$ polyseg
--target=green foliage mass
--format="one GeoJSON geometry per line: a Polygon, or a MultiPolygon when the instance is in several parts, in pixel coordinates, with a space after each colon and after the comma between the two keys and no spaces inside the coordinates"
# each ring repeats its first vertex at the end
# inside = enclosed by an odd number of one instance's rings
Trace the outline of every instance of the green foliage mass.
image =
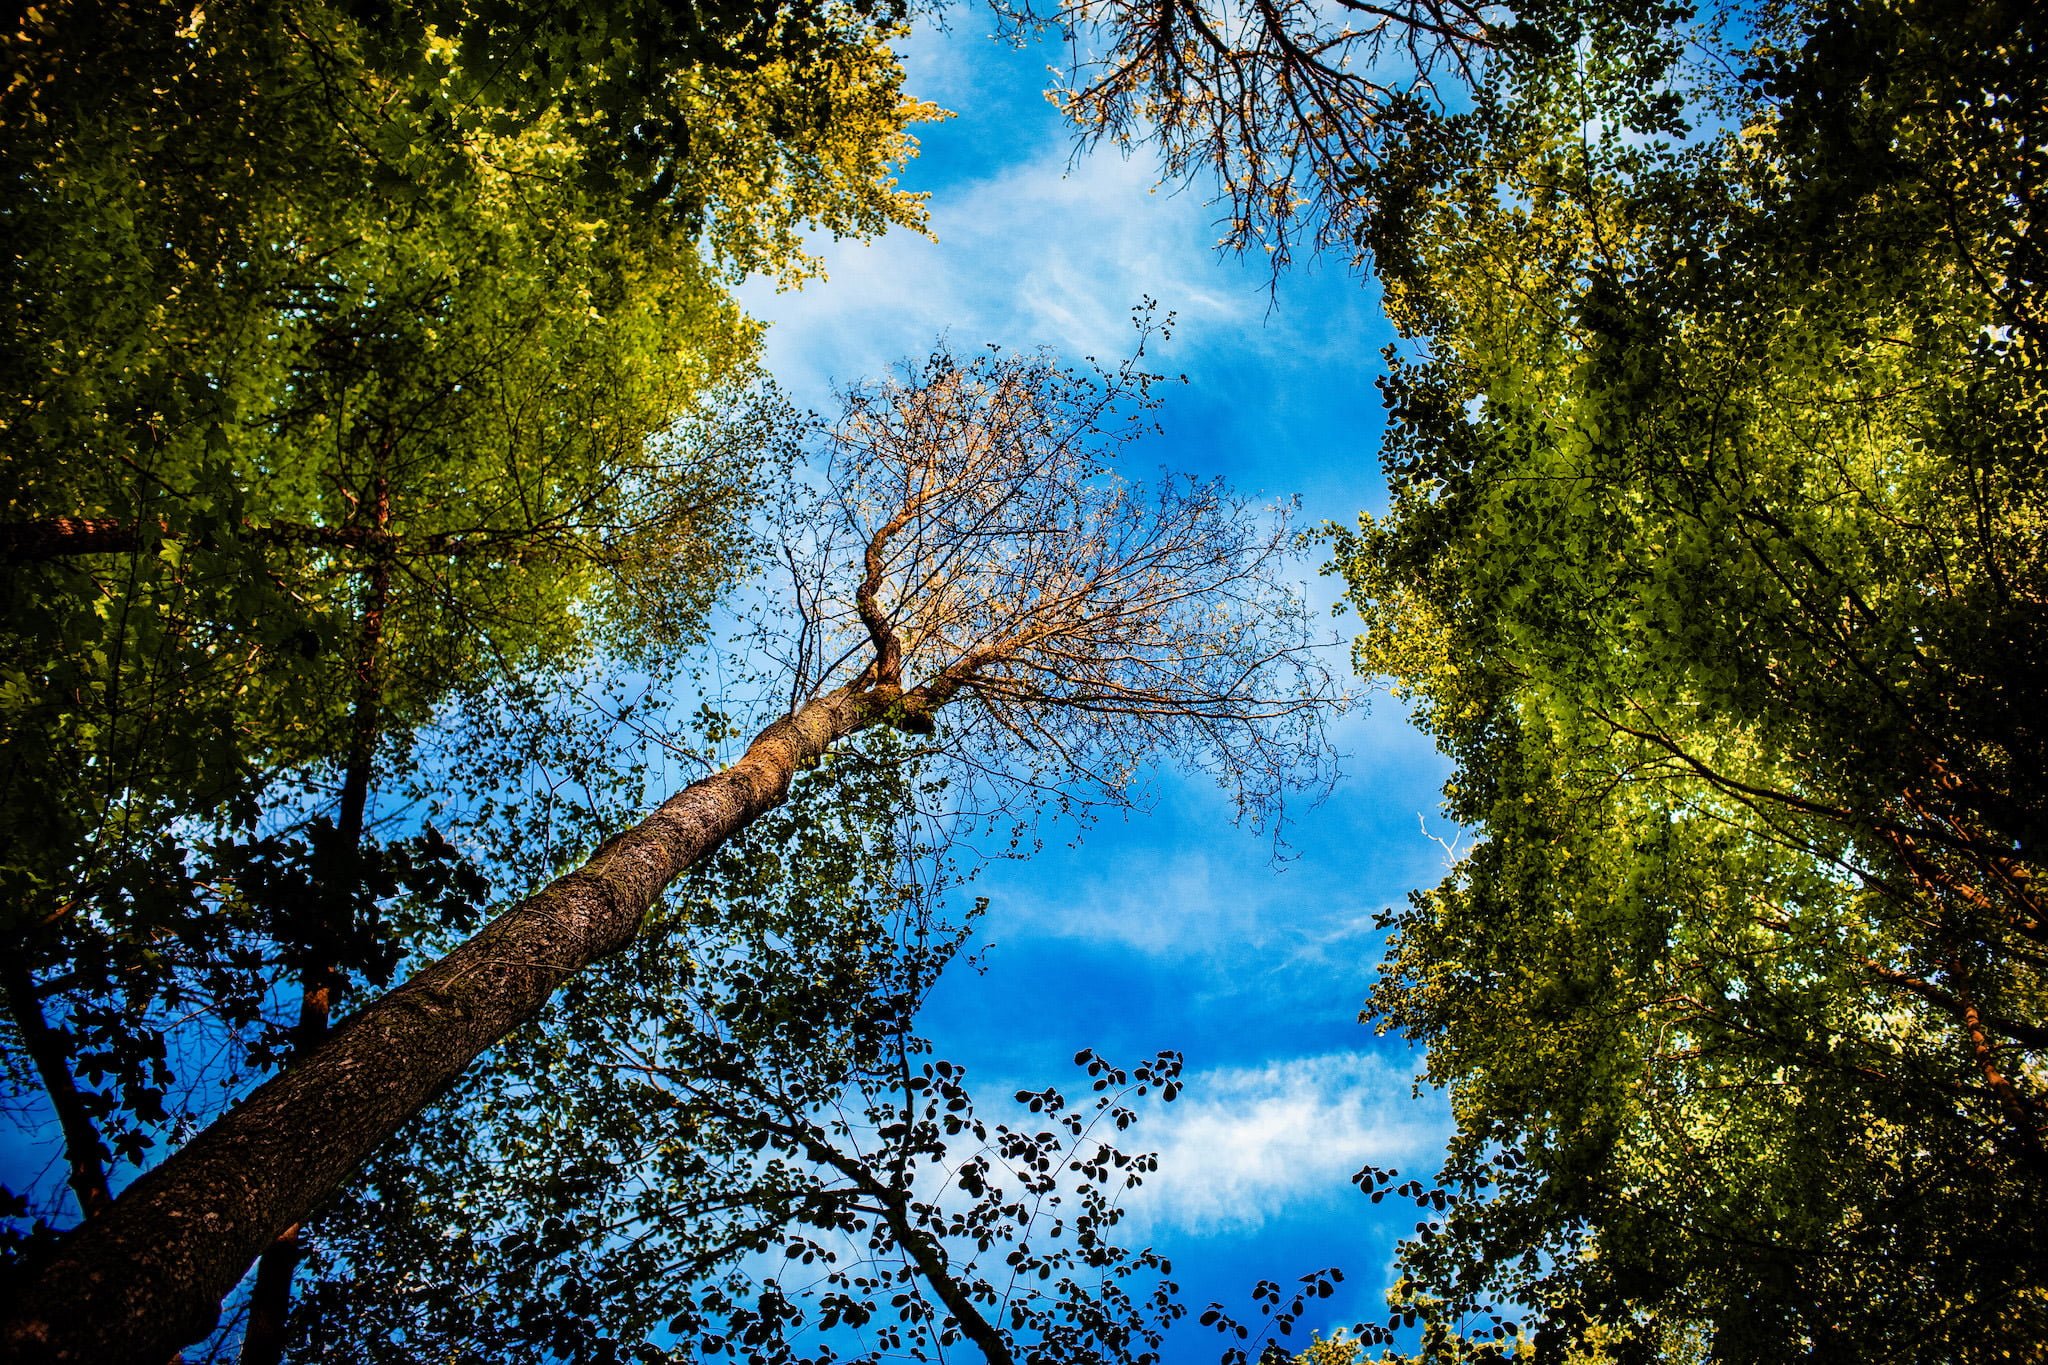
{"type": "Polygon", "coordinates": [[[1609,31],[1590,21],[1495,81],[1412,174],[1375,250],[1395,319],[1427,346],[1387,380],[1391,509],[1339,541],[1339,561],[1365,622],[1359,664],[1391,680],[1456,764],[1448,806],[1480,839],[1443,884],[1388,918],[1397,935],[1368,1016],[1429,1045],[1428,1079],[1450,1087],[1459,1129],[1443,1176],[1450,1212],[1405,1249],[1404,1314],[1429,1325],[1432,1354],[1599,1347],[1613,1358],[2035,1359],[2048,1341],[2048,1249],[2036,1212],[2048,1190],[2048,943],[2040,903],[2048,503],[2038,181],[2045,163],[2040,17],[2031,6],[1877,2],[1720,13],[1694,26],[1609,31]],[[1491,1303],[1534,1317],[1531,1337],[1466,1316],[1491,1303]]]}
{"type": "MultiPolygon", "coordinates": [[[[0,535],[11,561],[0,584],[0,954],[29,972],[89,1084],[89,1106],[136,1159],[162,1122],[171,1073],[156,1023],[203,1001],[236,1029],[257,1024],[277,965],[333,949],[344,931],[319,919],[317,857],[323,834],[306,820],[365,741],[389,773],[437,709],[542,670],[573,670],[600,645],[628,659],[687,640],[741,563],[770,410],[748,398],[758,334],[724,289],[748,271],[805,277],[804,231],[869,234],[922,216],[890,176],[922,107],[904,99],[890,41],[901,15],[874,5],[688,8],[630,0],[569,8],[489,3],[306,4],[191,7],[58,3],[27,9],[0,42],[0,159],[7,286],[0,322],[0,535]],[[757,443],[703,438],[729,404],[757,443]]],[[[369,879],[393,891],[417,854],[445,871],[450,853],[420,846],[369,879]]],[[[388,976],[396,948],[363,944],[354,964],[388,976]]]]}
{"type": "Polygon", "coordinates": [[[8,178],[7,459],[0,485],[8,521],[111,517],[139,528],[137,554],[44,564],[11,575],[6,705],[12,774],[115,768],[88,797],[41,804],[73,830],[29,830],[9,845],[70,848],[121,804],[175,794],[186,810],[247,793],[251,765],[321,753],[345,692],[316,661],[346,653],[368,556],[331,533],[368,528],[379,485],[389,484],[388,530],[405,553],[398,629],[411,635],[415,698],[394,713],[412,718],[476,650],[478,617],[499,626],[489,651],[515,661],[564,646],[565,604],[588,591],[593,560],[623,557],[622,534],[659,525],[667,548],[701,547],[672,577],[685,599],[720,561],[734,471],[692,472],[647,444],[750,360],[754,332],[715,288],[719,273],[802,268],[795,235],[806,222],[868,233],[915,216],[915,203],[888,190],[887,163],[906,149],[888,26],[851,15],[786,16],[771,37],[748,10],[637,48],[625,43],[681,21],[656,5],[581,9],[575,20],[442,5],[369,16],[318,6],[149,13],[67,4],[37,10],[8,45],[10,83],[0,114],[8,178]],[[699,160],[654,154],[639,142],[663,125],[691,128],[699,160]],[[177,715],[176,762],[145,752],[177,715]],[[616,53],[605,63],[577,59],[593,43],[616,53]]]}

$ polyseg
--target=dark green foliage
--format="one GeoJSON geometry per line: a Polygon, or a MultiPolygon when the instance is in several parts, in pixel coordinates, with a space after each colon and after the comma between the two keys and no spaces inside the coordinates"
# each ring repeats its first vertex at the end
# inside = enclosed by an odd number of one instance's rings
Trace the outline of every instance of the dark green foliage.
{"type": "Polygon", "coordinates": [[[745,396],[756,333],[718,287],[722,273],[806,270],[796,239],[807,224],[867,233],[917,215],[885,173],[906,147],[891,13],[856,7],[333,5],[188,8],[63,2],[27,10],[0,43],[5,306],[0,311],[0,381],[8,408],[0,443],[0,957],[27,974],[21,1007],[45,1014],[86,1075],[86,1103],[129,1159],[163,1129],[169,1021],[208,1015],[254,1050],[226,1064],[226,1085],[275,1059],[275,979],[328,963],[341,979],[387,980],[404,945],[404,839],[356,860],[323,812],[347,772],[402,771],[412,734],[457,696],[472,704],[522,674],[572,671],[598,644],[630,656],[685,640],[745,560],[744,516],[775,417],[745,396]],[[706,409],[729,404],[746,439],[704,439],[706,409]],[[346,912],[328,903],[342,873],[368,875],[346,912]]]}
{"type": "Polygon", "coordinates": [[[1598,1358],[2033,1359],[2048,1345],[2048,1255],[2034,1211],[2048,1192],[2048,986],[2039,900],[2048,517],[2036,261],[2044,110],[2032,8],[1879,3],[1712,15],[1732,53],[1699,67],[1598,38],[1501,79],[1462,145],[1417,176],[1399,254],[1379,252],[1396,316],[1429,347],[1389,379],[1391,511],[1339,545],[1366,626],[1360,660],[1406,693],[1457,764],[1448,803],[1483,838],[1443,885],[1389,918],[1398,935],[1371,1013],[1430,1047],[1429,1078],[1451,1087],[1460,1128],[1442,1181],[1457,1197],[1442,1224],[1407,1247],[1408,1300],[1445,1356],[1482,1347],[1458,1328],[1474,1305],[1522,1302],[1537,1312],[1536,1342],[1598,1358]],[[1669,91],[1688,94],[1696,132],[1657,141],[1669,91]]]}

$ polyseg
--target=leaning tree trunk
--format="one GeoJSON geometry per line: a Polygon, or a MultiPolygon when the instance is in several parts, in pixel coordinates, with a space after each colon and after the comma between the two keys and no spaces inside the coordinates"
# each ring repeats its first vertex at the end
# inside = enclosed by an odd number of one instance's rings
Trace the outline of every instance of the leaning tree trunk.
{"type": "Polygon", "coordinates": [[[221,1301],[283,1229],[306,1218],[381,1144],[488,1048],[534,1015],[568,977],[630,943],[655,900],[675,877],[785,798],[795,774],[836,742],[876,724],[901,722],[904,697],[892,688],[834,691],[763,730],[735,766],[686,786],[631,830],[607,842],[586,864],[508,910],[479,934],[341,1024],[324,1043],[268,1082],[161,1165],[135,1180],[110,1207],[65,1237],[52,1254],[21,1277],[0,1317],[0,1356],[21,1362],[161,1362],[213,1328],[221,1301]]]}

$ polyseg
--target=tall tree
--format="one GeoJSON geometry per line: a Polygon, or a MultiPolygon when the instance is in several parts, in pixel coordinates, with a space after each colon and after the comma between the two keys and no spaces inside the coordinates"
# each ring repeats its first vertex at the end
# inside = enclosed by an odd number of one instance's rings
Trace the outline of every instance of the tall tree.
{"type": "Polygon", "coordinates": [[[1389,291],[1397,315],[1429,348],[1389,380],[1391,508],[1339,548],[1366,625],[1360,660],[1413,696],[1457,767],[1450,807],[1484,836],[1447,881],[1389,919],[1398,936],[1372,1007],[1381,1024],[1429,1044],[1429,1078],[1451,1087],[1460,1127],[1444,1177],[1458,1202],[1405,1252],[1407,1307],[1434,1324],[1443,1353],[1477,1348],[1456,1326],[1487,1300],[1533,1309],[1538,1348],[1751,1360],[1805,1353],[1920,1360],[2025,1358],[2048,1339],[2038,1206],[2046,1180],[2048,997],[2036,879],[2040,875],[2044,440],[2036,251],[2043,109],[2031,9],[1871,3],[1751,18],[1732,78],[1698,76],[1697,96],[1734,126],[1670,147],[1605,117],[1608,85],[1646,74],[1594,46],[1502,87],[1492,140],[1417,196],[1389,291]]]}
{"type": "Polygon", "coordinates": [[[486,930],[369,1006],[68,1237],[22,1285],[7,1318],[7,1341],[31,1359],[154,1358],[206,1329],[222,1297],[272,1237],[309,1214],[381,1142],[582,968],[628,945],[665,886],[784,798],[796,773],[851,736],[879,727],[935,735],[946,710],[950,745],[974,771],[1121,793],[1154,753],[1178,754],[1233,786],[1246,810],[1264,811],[1285,784],[1314,774],[1322,758],[1319,724],[1327,688],[1300,603],[1274,578],[1292,541],[1216,485],[1173,480],[1147,492],[1112,475],[1106,459],[1136,428],[1128,409],[1150,382],[1135,366],[1087,377],[1038,359],[985,358],[964,367],[941,355],[915,384],[885,386],[853,397],[821,502],[800,514],[788,562],[804,567],[790,712],[760,732],[733,766],[685,787],[578,869],[500,915],[486,930]]]}
{"type": "MultiPolygon", "coordinates": [[[[11,855],[52,862],[7,871],[10,909],[67,880],[62,858],[171,800],[177,813],[248,804],[252,771],[339,752],[346,692],[293,660],[347,654],[354,640],[351,576],[400,557],[409,580],[468,580],[473,612],[494,593],[505,618],[560,635],[562,612],[516,609],[515,585],[574,566],[655,511],[642,444],[747,355],[750,331],[715,293],[717,272],[805,269],[795,234],[811,220],[837,231],[873,231],[916,212],[886,179],[905,117],[885,14],[708,12],[687,23],[658,5],[583,10],[573,19],[453,6],[361,16],[321,7],[181,13],[78,4],[39,7],[7,41],[9,79],[1,111],[9,190],[8,461],[0,482],[15,547],[34,546],[42,567],[10,575],[9,776],[23,793],[11,855]],[[700,161],[654,156],[642,139],[688,125],[700,161]],[[389,536],[365,522],[380,480],[401,500],[389,536]],[[176,742],[150,747],[175,714],[191,718],[176,742]],[[435,509],[406,500],[413,489],[441,497],[435,509]]],[[[666,509],[713,529],[721,489],[668,468],[666,509]]]]}
{"type": "Polygon", "coordinates": [[[1072,1105],[1049,1091],[1022,1098],[1008,1119],[978,1117],[961,1068],[933,1057],[914,1032],[921,1002],[973,927],[940,920],[949,893],[947,788],[917,771],[922,743],[879,733],[799,776],[788,799],[683,878],[628,950],[582,976],[377,1157],[315,1229],[318,1285],[299,1325],[299,1359],[515,1361],[725,1357],[755,1361],[967,1350],[992,1361],[1144,1359],[1178,1311],[1162,1260],[1114,1245],[1118,1199],[1151,1165],[1120,1149],[1140,1091],[1173,1098],[1172,1057],[1126,1072],[1091,1066],[1092,1098],[1072,1105]]]}
{"type": "Polygon", "coordinates": [[[1466,1335],[1464,1314],[1490,1295],[1540,1312],[1542,1352],[1776,1359],[1797,1351],[1945,1360],[2040,1343],[2038,1204],[2047,1108],[2038,874],[2042,608],[2041,33],[2030,9],[1877,1],[1806,6],[1620,4],[1018,7],[1074,44],[1064,98],[1084,137],[1158,142],[1168,175],[1217,177],[1234,247],[1347,246],[1374,265],[1415,356],[1391,355],[1390,513],[1341,543],[1339,560],[1367,622],[1360,661],[1411,695],[1458,765],[1450,808],[1487,836],[1447,883],[1389,922],[1400,931],[1373,1011],[1431,1046],[1430,1077],[1452,1086],[1462,1126],[1445,1178],[1461,1202],[1411,1244],[1400,1315],[1427,1320],[1426,1355],[1511,1354],[1533,1345],[1521,1328],[1466,1335]]]}
{"type": "Polygon", "coordinates": [[[8,661],[0,675],[0,902],[12,1003],[83,1174],[106,1142],[137,1161],[166,1120],[167,1052],[153,1012],[184,1013],[191,984],[236,1027],[253,1027],[278,957],[353,932],[326,909],[258,904],[231,890],[233,872],[278,851],[273,839],[215,859],[203,845],[305,817],[286,789],[326,774],[359,809],[364,734],[402,741],[448,692],[579,650],[582,618],[658,579],[668,623],[685,629],[729,572],[751,475],[745,459],[702,464],[663,433],[750,364],[755,332],[719,291],[720,278],[759,268],[801,277],[803,226],[868,233],[918,214],[886,174],[918,109],[902,99],[887,9],[690,10],[627,3],[560,14],[486,5],[151,9],[78,3],[27,11],[4,39],[7,459],[0,472],[10,569],[0,610],[8,661]],[[368,718],[356,680],[371,653],[386,655],[368,718]],[[110,1095],[73,1072],[117,1077],[110,1095]]]}
{"type": "Polygon", "coordinates": [[[382,987],[405,949],[385,905],[406,884],[457,911],[465,880],[436,839],[370,840],[373,768],[402,765],[410,734],[446,700],[588,652],[592,621],[630,611],[686,635],[737,564],[756,458],[683,443],[674,427],[748,373],[756,337],[719,285],[753,269],[802,278],[804,230],[871,233],[920,213],[888,176],[920,107],[902,99],[889,6],[676,7],[628,2],[561,12],[533,6],[303,4],[185,9],[61,3],[25,12],[7,34],[0,120],[7,172],[6,459],[0,478],[9,572],[0,611],[0,948],[11,1015],[60,1124],[81,1215],[105,1203],[108,1155],[139,1164],[166,1130],[213,1112],[173,1035],[197,1013],[210,1043],[228,1033],[228,1085],[274,1064],[359,982],[382,987]],[[266,1016],[278,972],[298,977],[299,1026],[282,1031],[266,1016]]]}
{"type": "MultiPolygon", "coordinates": [[[[6,519],[46,567],[9,576],[20,672],[10,678],[10,776],[62,778],[100,750],[135,803],[174,783],[189,810],[227,799],[271,745],[300,758],[346,722],[290,662],[318,651],[345,653],[354,635],[349,579],[387,552],[414,562],[466,557],[500,595],[547,559],[582,561],[646,486],[641,444],[747,354],[750,331],[715,294],[717,273],[805,269],[796,238],[805,223],[863,232],[915,216],[915,202],[890,190],[886,166],[906,149],[889,17],[829,11],[674,14],[657,5],[581,9],[575,18],[461,7],[395,7],[373,17],[320,7],[192,12],[67,4],[37,8],[7,40],[8,261],[6,519]],[[363,520],[378,479],[445,494],[442,511],[400,506],[390,539],[363,520]],[[201,707],[173,765],[123,736],[201,707]],[[651,131],[694,131],[697,161],[643,145],[651,131]],[[502,564],[507,534],[525,535],[530,549],[502,564]],[[47,561],[66,547],[123,558],[47,561]]],[[[75,848],[80,832],[29,825],[11,849],[75,848]]],[[[84,797],[35,803],[47,820],[104,821],[84,797]]],[[[685,482],[670,505],[703,513],[718,491],[685,482]]]]}

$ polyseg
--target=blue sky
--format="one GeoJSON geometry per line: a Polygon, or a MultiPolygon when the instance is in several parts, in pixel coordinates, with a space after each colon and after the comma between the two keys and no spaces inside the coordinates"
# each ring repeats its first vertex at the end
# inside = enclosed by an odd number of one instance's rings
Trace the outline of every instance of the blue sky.
{"type": "MultiPolygon", "coordinates": [[[[1188,1087],[1173,1106],[1153,1106],[1124,1147],[1159,1150],[1163,1168],[1132,1202],[1128,1239],[1166,1252],[1194,1309],[1214,1298],[1247,1310],[1250,1285],[1337,1264],[1348,1280],[1318,1326],[1378,1317],[1394,1245],[1415,1224],[1412,1208],[1369,1204],[1348,1182],[1363,1163],[1433,1171],[1450,1123],[1441,1097],[1411,1095],[1415,1057],[1356,1022],[1381,949],[1373,914],[1442,876],[1451,829],[1436,812],[1445,766],[1390,699],[1377,696],[1336,723],[1345,776],[1325,801],[1291,807],[1284,859],[1268,836],[1234,826],[1226,796],[1203,780],[1160,774],[1143,809],[1106,815],[1085,830],[1048,825],[1037,857],[987,866],[972,890],[990,897],[980,974],[956,968],[923,1021],[940,1054],[966,1064],[986,1113],[1017,1088],[1079,1088],[1071,1058],[1083,1046],[1128,1064],[1170,1047],[1186,1054],[1188,1087]]],[[[921,33],[908,47],[912,92],[957,112],[924,130],[905,184],[930,193],[934,241],[901,232],[871,244],[817,242],[830,278],[787,293],[759,281],[742,290],[746,306],[769,322],[767,365],[799,404],[829,413],[834,385],[876,376],[944,336],[962,350],[990,343],[1116,360],[1129,350],[1131,308],[1148,296],[1177,315],[1173,340],[1150,354],[1157,368],[1190,380],[1168,390],[1162,435],[1131,457],[1142,467],[1224,475],[1241,490],[1302,500],[1302,521],[1346,520],[1383,502],[1375,458],[1382,418],[1374,385],[1390,335],[1372,290],[1337,262],[1299,267],[1273,286],[1263,262],[1219,258],[1212,212],[1199,192],[1155,188],[1150,163],[1101,151],[1075,160],[1069,135],[1042,95],[1050,53],[991,42],[982,10],[958,10],[952,33],[921,33]]],[[[10,1185],[53,1188],[61,1176],[54,1133],[31,1114],[26,1126],[0,1125],[0,1172],[10,1185]]],[[[1213,1362],[1218,1340],[1190,1322],[1168,1347],[1169,1362],[1213,1362]]],[[[1303,565],[1303,590],[1327,607],[1336,588],[1303,565]]],[[[1350,621],[1330,621],[1332,639],[1350,636],[1350,621]]]]}
{"type": "MultiPolygon", "coordinates": [[[[1362,1163],[1431,1172],[1450,1124],[1442,1097],[1410,1094],[1416,1057],[1356,1022],[1381,949],[1372,915],[1442,876],[1453,831],[1437,813],[1445,764],[1383,695],[1338,722],[1345,777],[1324,802],[1291,810],[1288,858],[1276,864],[1270,839],[1232,825],[1228,802],[1205,783],[1161,774],[1147,808],[1076,831],[1050,828],[1038,857],[987,867],[975,889],[990,897],[984,973],[956,972],[936,997],[925,1028],[991,1100],[1018,1087],[1071,1086],[1073,1053],[1084,1045],[1124,1062],[1170,1047],[1185,1052],[1190,1085],[1175,1105],[1151,1109],[1127,1146],[1160,1150],[1163,1169],[1133,1203],[1134,1237],[1167,1252],[1195,1309],[1214,1297],[1243,1309],[1252,1283],[1338,1264],[1348,1277],[1326,1323],[1379,1316],[1395,1241],[1415,1226],[1412,1207],[1369,1204],[1347,1181],[1362,1163]]],[[[770,322],[768,366],[799,403],[829,413],[832,389],[926,352],[940,334],[962,349],[989,343],[1114,358],[1129,350],[1129,309],[1147,295],[1178,316],[1173,341],[1153,354],[1157,368],[1189,378],[1168,393],[1163,435],[1132,458],[1145,465],[1224,475],[1244,491],[1302,496],[1304,520],[1347,519],[1384,501],[1375,456],[1382,420],[1375,383],[1390,336],[1374,291],[1336,261],[1294,270],[1272,290],[1265,263],[1218,257],[1214,216],[1200,189],[1155,188],[1152,164],[1103,150],[1075,159],[1070,137],[1042,95],[1050,53],[990,41],[982,11],[956,10],[951,33],[921,33],[908,47],[912,92],[957,113],[920,133],[924,150],[903,183],[930,193],[933,242],[900,232],[874,244],[818,242],[830,278],[790,293],[750,284],[746,304],[770,322]]],[[[1190,1323],[1170,1343],[1169,1361],[1213,1362],[1217,1338],[1190,1323]]],[[[1336,592],[1304,566],[1305,590],[1322,605],[1336,592]]]]}

